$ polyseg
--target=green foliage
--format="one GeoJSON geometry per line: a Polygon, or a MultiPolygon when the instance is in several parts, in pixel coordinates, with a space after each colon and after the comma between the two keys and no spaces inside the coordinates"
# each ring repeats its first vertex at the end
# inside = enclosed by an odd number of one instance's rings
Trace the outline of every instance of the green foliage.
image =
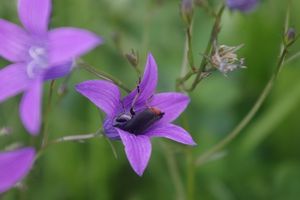
{"type": "MultiPolygon", "coordinates": [[[[294,200],[299,199],[300,193],[300,124],[300,89],[299,84],[300,60],[295,60],[284,67],[272,93],[252,122],[241,134],[238,138],[225,149],[225,157],[209,162],[199,168],[195,168],[195,199],[217,199],[222,200],[245,199],[261,199],[294,200]]],[[[234,127],[250,108],[263,88],[275,67],[277,60],[283,28],[285,11],[287,1],[267,0],[261,3],[257,10],[249,14],[233,13],[226,10],[222,23],[222,30],[219,40],[219,44],[234,45],[245,44],[239,54],[246,59],[247,69],[231,73],[227,78],[217,71],[203,81],[191,95],[192,101],[185,115],[187,119],[179,118],[178,123],[183,123],[198,143],[192,150],[172,142],[167,142],[176,160],[185,193],[187,192],[190,152],[196,157],[220,140],[234,127]]],[[[182,62],[185,37],[185,25],[180,16],[179,1],[158,0],[154,1],[114,0],[54,0],[51,27],[72,26],[84,28],[94,31],[105,39],[105,43],[83,58],[96,68],[107,72],[119,78],[131,88],[135,87],[137,77],[135,72],[123,55],[134,49],[138,51],[140,57],[139,68],[143,69],[146,53],[151,51],[155,57],[159,68],[159,91],[175,90],[175,80],[179,75],[182,62]]],[[[48,149],[36,163],[33,170],[23,183],[29,187],[24,190],[13,189],[3,196],[3,200],[24,199],[36,200],[89,199],[128,199],[132,200],[163,199],[175,199],[179,192],[167,161],[163,146],[158,140],[154,139],[152,156],[149,166],[142,178],[138,177],[130,167],[120,142],[113,142],[119,155],[117,160],[114,156],[110,145],[103,137],[82,143],[64,143],[55,145],[48,149]]],[[[78,68],[73,72],[68,85],[68,91],[61,100],[56,92],[54,97],[54,105],[50,115],[49,130],[50,140],[70,134],[79,134],[95,132],[101,125],[102,118],[95,106],[73,90],[75,84],[84,80],[97,78],[78,68]]],[[[22,141],[25,145],[33,142],[22,126],[18,117],[19,95],[0,105],[0,126],[12,126],[14,131],[11,136],[0,138],[1,149],[15,141],[22,141]]],[[[200,8],[194,9],[193,47],[195,66],[199,65],[208,40],[213,20],[200,8]]],[[[0,17],[17,23],[17,15],[15,1],[1,0],[0,17]]],[[[299,32],[300,26],[299,1],[293,1],[291,23],[299,32]]],[[[300,49],[300,43],[297,42],[289,55],[300,49]]],[[[45,86],[44,99],[45,104],[50,83],[45,86]]],[[[60,79],[55,86],[56,91],[62,82],[60,79]]],[[[0,60],[1,67],[8,63],[0,60]]]]}

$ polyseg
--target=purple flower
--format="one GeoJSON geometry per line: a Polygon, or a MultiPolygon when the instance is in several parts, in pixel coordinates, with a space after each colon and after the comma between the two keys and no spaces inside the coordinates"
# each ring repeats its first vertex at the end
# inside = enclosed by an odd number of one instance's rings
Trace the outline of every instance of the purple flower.
{"type": "Polygon", "coordinates": [[[24,178],[28,173],[30,169],[31,169],[34,162],[35,155],[35,151],[34,149],[30,147],[26,147],[26,148],[19,149],[11,151],[1,152],[0,153],[0,193],[7,191],[9,189],[24,178]]]}
{"type": "Polygon", "coordinates": [[[21,119],[25,127],[31,134],[35,135],[39,133],[41,118],[41,107],[42,85],[43,81],[52,80],[61,77],[69,73],[72,67],[72,60],[76,57],[88,51],[101,43],[101,39],[94,34],[88,31],[80,29],[68,27],[54,29],[50,31],[47,30],[51,9],[51,0],[18,0],[18,6],[19,16],[24,28],[24,29],[0,18],[0,55],[13,63],[0,71],[0,102],[19,93],[24,92],[20,107],[20,113],[21,119]]]}
{"type": "Polygon", "coordinates": [[[122,99],[118,87],[111,82],[99,80],[92,80],[81,83],[76,86],[77,91],[86,97],[107,114],[103,125],[105,133],[110,139],[120,139],[124,145],[127,157],[132,167],[137,174],[141,176],[145,169],[150,158],[151,152],[151,144],[150,139],[154,137],[164,137],[188,145],[195,145],[195,143],[187,131],[177,125],[171,124],[185,109],[189,102],[189,97],[183,94],[172,92],[155,94],[158,77],[157,70],[157,66],[155,60],[149,53],[146,65],[144,75],[138,88],[134,90],[128,95],[122,99]]]}
{"type": "Polygon", "coordinates": [[[242,12],[247,12],[251,11],[255,8],[258,3],[258,0],[227,0],[227,6],[232,10],[238,10],[242,12]]]}

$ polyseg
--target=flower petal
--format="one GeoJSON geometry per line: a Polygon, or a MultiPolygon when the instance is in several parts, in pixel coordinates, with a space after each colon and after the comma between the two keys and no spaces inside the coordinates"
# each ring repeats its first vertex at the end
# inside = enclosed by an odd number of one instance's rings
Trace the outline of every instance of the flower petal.
{"type": "Polygon", "coordinates": [[[29,42],[29,38],[27,34],[23,29],[16,25],[12,23],[2,19],[0,19],[0,44],[1,42],[0,49],[0,56],[1,56],[8,60],[12,62],[17,62],[24,61],[26,58],[27,54],[26,54],[29,47],[28,42],[29,42]]]}
{"type": "MultiPolygon", "coordinates": [[[[156,89],[158,78],[157,65],[154,58],[150,52],[148,56],[143,77],[139,86],[140,89],[140,93],[135,103],[136,108],[137,107],[146,103],[149,98],[154,94],[156,89]]],[[[131,107],[131,105],[138,92],[135,88],[129,95],[125,97],[123,101],[124,103],[124,107],[127,108],[131,107]]]]}
{"type": "Polygon", "coordinates": [[[49,32],[49,61],[51,65],[62,64],[60,63],[68,62],[77,57],[85,53],[94,48],[102,42],[101,38],[93,33],[82,29],[72,28],[59,28],[53,30],[49,32]]]}
{"type": "Polygon", "coordinates": [[[166,124],[164,125],[156,125],[146,132],[145,134],[150,137],[162,137],[170,139],[175,141],[181,143],[189,145],[196,145],[192,138],[188,132],[182,128],[173,124],[166,124]]]}
{"type": "Polygon", "coordinates": [[[44,75],[44,80],[51,80],[63,77],[70,73],[72,70],[73,63],[71,62],[69,62],[64,64],[55,66],[48,68],[44,75]]]}
{"type": "Polygon", "coordinates": [[[39,79],[35,79],[31,84],[28,89],[24,94],[22,100],[20,104],[20,113],[21,119],[25,127],[32,135],[36,135],[39,133],[41,121],[41,108],[42,88],[42,81],[39,79]]]}
{"type": "Polygon", "coordinates": [[[47,32],[51,9],[51,0],[19,0],[18,8],[19,14],[20,19],[25,28],[31,33],[36,34],[44,34],[47,32]]]}
{"type": "Polygon", "coordinates": [[[21,64],[17,63],[19,64],[13,64],[8,66],[3,69],[0,70],[0,103],[10,97],[14,96],[23,91],[29,86],[30,82],[30,81],[26,72],[26,67],[23,65],[25,64],[21,64]]]}
{"type": "Polygon", "coordinates": [[[125,147],[125,152],[129,161],[130,164],[136,173],[140,176],[142,176],[150,158],[151,154],[152,147],[151,146],[150,138],[144,135],[138,135],[138,136],[129,133],[120,129],[117,129],[121,138],[122,141],[125,147]]]}
{"type": "Polygon", "coordinates": [[[35,155],[35,150],[32,148],[28,147],[26,148],[19,149],[12,151],[0,152],[0,193],[2,193],[6,191],[12,187],[18,182],[20,181],[27,175],[33,164],[35,155]]]}
{"type": "Polygon", "coordinates": [[[189,97],[181,93],[170,92],[168,93],[161,93],[155,94],[149,104],[152,107],[158,108],[160,110],[165,113],[163,117],[158,123],[167,123],[171,122],[177,118],[185,109],[190,101],[189,97]]]}
{"type": "Polygon", "coordinates": [[[120,103],[120,92],[117,86],[112,83],[108,81],[98,80],[89,80],[91,81],[86,81],[75,86],[76,90],[80,93],[86,97],[102,110],[109,116],[113,116],[120,103]]]}

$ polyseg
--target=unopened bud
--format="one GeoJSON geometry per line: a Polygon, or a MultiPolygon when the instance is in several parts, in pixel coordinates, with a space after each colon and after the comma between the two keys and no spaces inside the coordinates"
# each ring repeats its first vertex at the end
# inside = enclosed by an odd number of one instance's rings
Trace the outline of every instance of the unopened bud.
{"type": "Polygon", "coordinates": [[[130,53],[126,53],[125,55],[130,64],[134,67],[137,67],[138,65],[138,59],[139,61],[138,56],[138,55],[133,49],[130,53]]]}
{"type": "Polygon", "coordinates": [[[232,10],[237,10],[241,12],[247,13],[254,10],[257,6],[259,3],[259,1],[257,0],[226,0],[226,3],[228,7],[232,10]]]}
{"type": "Polygon", "coordinates": [[[285,40],[286,44],[288,44],[292,42],[296,39],[296,30],[293,28],[289,28],[285,34],[285,40]]]}
{"type": "Polygon", "coordinates": [[[187,22],[187,24],[190,24],[192,20],[193,10],[193,0],[182,0],[181,5],[181,11],[183,19],[183,20],[187,22]]]}

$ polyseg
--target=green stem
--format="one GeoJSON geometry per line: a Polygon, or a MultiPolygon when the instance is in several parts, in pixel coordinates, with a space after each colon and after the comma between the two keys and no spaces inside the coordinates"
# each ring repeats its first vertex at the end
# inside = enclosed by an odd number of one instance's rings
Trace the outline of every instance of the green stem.
{"type": "Polygon", "coordinates": [[[176,199],[181,200],[185,199],[184,188],[183,184],[181,180],[179,172],[175,158],[173,153],[170,149],[168,145],[165,143],[161,143],[162,148],[163,146],[165,156],[171,177],[173,180],[172,182],[174,183],[176,192],[176,199]]]}
{"type": "Polygon", "coordinates": [[[285,61],[285,63],[289,63],[295,60],[300,57],[300,51],[296,53],[290,57],[285,61]]]}
{"type": "MultiPolygon", "coordinates": [[[[213,44],[217,37],[220,30],[220,24],[223,12],[226,6],[222,5],[215,19],[215,20],[210,36],[210,38],[205,51],[204,54],[205,56],[210,55],[213,44]]],[[[200,81],[198,80],[201,80],[201,75],[203,71],[204,71],[207,64],[207,59],[204,57],[203,56],[199,69],[190,89],[188,91],[190,92],[194,90],[200,81]]]]}
{"type": "Polygon", "coordinates": [[[188,48],[187,55],[189,63],[191,69],[193,70],[194,66],[193,50],[192,47],[192,32],[193,22],[192,20],[190,24],[187,28],[186,33],[188,44],[188,48]]]}
{"type": "Polygon", "coordinates": [[[52,80],[50,84],[49,93],[48,98],[47,105],[44,118],[44,122],[42,130],[42,134],[43,136],[41,148],[45,148],[43,147],[46,146],[48,141],[48,131],[49,121],[49,117],[52,105],[53,89],[54,91],[55,80],[52,80]]]}
{"type": "Polygon", "coordinates": [[[44,152],[47,148],[55,144],[58,144],[66,142],[83,142],[83,141],[92,139],[98,137],[102,137],[103,135],[102,129],[98,129],[95,133],[84,134],[70,135],[64,136],[48,142],[41,148],[37,155],[35,159],[37,160],[44,152]]]}
{"type": "Polygon", "coordinates": [[[195,162],[194,157],[192,153],[192,149],[188,149],[187,151],[188,151],[187,157],[188,163],[187,180],[187,199],[191,200],[195,199],[195,166],[195,162]]]}
{"type": "Polygon", "coordinates": [[[248,113],[232,131],[223,139],[218,143],[211,148],[200,156],[196,161],[196,165],[198,166],[202,165],[205,161],[218,152],[231,142],[232,140],[238,136],[241,132],[249,123],[255,115],[262,105],[273,87],[275,81],[284,64],[284,61],[286,56],[288,52],[286,45],[281,52],[280,55],[276,68],[273,74],[266,85],[264,89],[255,103],[248,113]]]}
{"type": "Polygon", "coordinates": [[[87,71],[95,75],[99,78],[106,80],[111,81],[118,86],[128,93],[131,91],[129,88],[124,85],[121,81],[114,77],[109,74],[106,73],[101,71],[96,70],[96,69],[87,63],[83,61],[78,61],[78,65],[82,67],[87,71]]]}
{"type": "Polygon", "coordinates": [[[50,143],[53,144],[65,142],[83,142],[81,141],[92,139],[97,137],[101,137],[104,135],[100,134],[102,133],[98,131],[95,133],[86,134],[76,135],[71,135],[62,137],[55,140],[50,143]]]}

